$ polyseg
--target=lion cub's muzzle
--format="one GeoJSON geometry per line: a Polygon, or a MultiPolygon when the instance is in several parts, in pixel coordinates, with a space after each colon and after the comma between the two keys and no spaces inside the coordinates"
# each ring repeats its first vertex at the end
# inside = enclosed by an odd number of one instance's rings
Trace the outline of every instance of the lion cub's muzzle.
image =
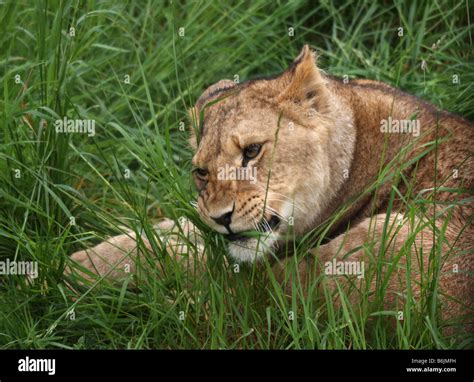
{"type": "Polygon", "coordinates": [[[230,241],[244,241],[249,239],[252,237],[249,233],[255,232],[259,232],[263,233],[265,232],[274,231],[279,226],[281,219],[273,214],[269,220],[263,219],[258,225],[257,230],[251,230],[234,233],[229,229],[230,233],[224,236],[230,241]]]}
{"type": "Polygon", "coordinates": [[[279,226],[283,215],[276,211],[280,210],[275,206],[266,205],[265,201],[258,194],[244,195],[225,205],[221,199],[219,205],[206,205],[206,201],[203,197],[198,199],[198,210],[203,219],[209,227],[222,234],[230,241],[242,241],[251,237],[260,236],[259,233],[274,233],[279,226]]]}

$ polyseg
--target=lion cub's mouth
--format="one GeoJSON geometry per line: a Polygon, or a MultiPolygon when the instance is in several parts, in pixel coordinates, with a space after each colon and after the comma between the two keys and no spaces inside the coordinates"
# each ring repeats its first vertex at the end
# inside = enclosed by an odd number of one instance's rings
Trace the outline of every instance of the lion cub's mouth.
{"type": "Polygon", "coordinates": [[[251,233],[258,232],[262,233],[263,232],[267,232],[271,230],[275,230],[279,226],[281,219],[275,215],[272,215],[270,219],[267,222],[267,224],[260,224],[260,229],[256,231],[257,230],[252,230],[244,231],[236,233],[231,233],[224,236],[230,241],[244,241],[249,239],[252,237],[251,233]]]}

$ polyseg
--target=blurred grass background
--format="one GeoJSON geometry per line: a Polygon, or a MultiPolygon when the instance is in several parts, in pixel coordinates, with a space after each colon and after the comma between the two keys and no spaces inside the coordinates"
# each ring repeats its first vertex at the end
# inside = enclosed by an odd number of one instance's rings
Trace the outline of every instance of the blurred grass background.
{"type": "Polygon", "coordinates": [[[426,322],[422,313],[396,330],[381,319],[369,325],[369,310],[360,315],[349,311],[327,313],[329,307],[305,302],[301,312],[297,296],[288,302],[276,288],[262,288],[253,268],[234,275],[222,260],[225,249],[222,239],[202,226],[190,202],[196,197],[189,176],[191,152],[187,145],[187,132],[179,128],[182,121],[188,126],[187,111],[205,87],[223,78],[243,80],[275,74],[286,68],[306,42],[320,53],[319,65],[331,75],[382,80],[474,121],[474,68],[471,21],[473,4],[468,1],[318,1],[195,1],[1,1],[0,5],[0,257],[39,261],[41,274],[32,286],[23,277],[0,278],[0,348],[443,348],[472,346],[472,339],[460,341],[443,337],[436,322],[426,322]],[[206,244],[212,256],[208,278],[196,280],[190,290],[178,270],[164,277],[144,276],[136,290],[125,290],[127,285],[85,289],[83,298],[72,302],[61,278],[67,255],[122,231],[121,226],[147,230],[161,216],[190,218],[207,233],[206,244]],[[96,136],[81,134],[56,134],[53,121],[64,118],[96,120],[96,136]],[[289,320],[288,311],[299,311],[297,319],[289,320]],[[179,319],[179,312],[185,312],[185,321],[179,319]],[[453,75],[458,75],[459,83],[453,83],[453,75]]]}

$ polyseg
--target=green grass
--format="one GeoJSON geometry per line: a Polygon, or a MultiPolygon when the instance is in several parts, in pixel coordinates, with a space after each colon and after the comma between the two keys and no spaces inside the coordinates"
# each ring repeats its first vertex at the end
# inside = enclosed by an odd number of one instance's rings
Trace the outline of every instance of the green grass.
{"type": "MultiPolygon", "coordinates": [[[[312,3],[303,1],[275,2],[257,0],[249,2],[181,1],[34,1],[9,1],[0,3],[0,257],[39,262],[40,276],[31,284],[21,275],[0,278],[0,348],[313,348],[324,349],[421,348],[473,348],[473,339],[444,336],[435,298],[437,268],[444,254],[439,249],[430,254],[432,267],[420,302],[408,296],[403,321],[396,320],[397,310],[386,312],[381,306],[386,285],[375,267],[373,277],[380,277],[375,303],[363,292],[360,308],[349,305],[345,292],[341,292],[342,308],[335,309],[331,293],[319,293],[315,287],[303,298],[297,279],[290,299],[270,275],[268,263],[264,270],[243,266],[237,274],[225,260],[225,243],[219,235],[208,230],[200,221],[191,202],[197,197],[190,178],[192,152],[187,145],[188,132],[179,130],[181,121],[189,126],[187,111],[208,84],[238,75],[240,80],[278,73],[288,65],[306,42],[320,52],[319,66],[332,75],[382,80],[426,99],[441,107],[474,121],[474,68],[471,19],[473,5],[466,1],[417,1],[373,2],[364,0],[312,3]],[[69,254],[121,232],[123,226],[151,233],[153,223],[161,216],[190,218],[203,232],[210,263],[204,276],[192,276],[161,255],[155,240],[156,256],[164,263],[167,273],[146,272],[134,280],[138,288],[127,288],[129,279],[121,286],[101,282],[82,285],[82,296],[74,300],[61,275],[69,254]],[[63,117],[96,120],[96,136],[56,134],[53,121],[63,117]],[[295,29],[294,37],[287,36],[289,26],[295,29]],[[460,84],[453,84],[453,75],[459,75],[460,84]],[[398,27],[403,27],[403,37],[398,36],[398,27]],[[184,37],[177,32],[184,27],[184,37]]],[[[297,260],[319,243],[330,222],[294,244],[297,260]]],[[[410,184],[399,171],[404,166],[395,161],[395,165],[381,171],[373,189],[394,178],[410,184]]],[[[424,200],[406,195],[407,215],[412,218],[422,210],[424,200]]],[[[410,242],[394,258],[408,255],[410,242]]],[[[442,242],[444,233],[438,232],[437,241],[442,242]]],[[[399,196],[395,186],[391,198],[399,196]]]]}

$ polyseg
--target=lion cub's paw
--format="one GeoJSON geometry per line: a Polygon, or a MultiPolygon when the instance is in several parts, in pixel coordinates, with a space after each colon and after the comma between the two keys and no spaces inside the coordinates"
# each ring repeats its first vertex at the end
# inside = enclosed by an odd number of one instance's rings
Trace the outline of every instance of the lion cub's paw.
{"type": "MultiPolygon", "coordinates": [[[[143,244],[138,245],[136,232],[130,230],[123,234],[111,237],[94,247],[73,253],[70,257],[72,264],[68,265],[65,270],[66,275],[76,274],[90,281],[96,280],[98,276],[110,280],[122,280],[129,276],[136,274],[138,259],[142,267],[150,265],[150,256],[146,260],[144,255],[150,255],[157,268],[162,270],[162,264],[159,254],[155,254],[148,238],[143,234],[138,238],[143,244]]],[[[167,254],[185,267],[194,266],[194,260],[204,261],[204,247],[200,232],[190,221],[181,217],[178,224],[169,219],[164,219],[154,226],[157,238],[156,242],[159,247],[164,247],[167,254]]]]}

